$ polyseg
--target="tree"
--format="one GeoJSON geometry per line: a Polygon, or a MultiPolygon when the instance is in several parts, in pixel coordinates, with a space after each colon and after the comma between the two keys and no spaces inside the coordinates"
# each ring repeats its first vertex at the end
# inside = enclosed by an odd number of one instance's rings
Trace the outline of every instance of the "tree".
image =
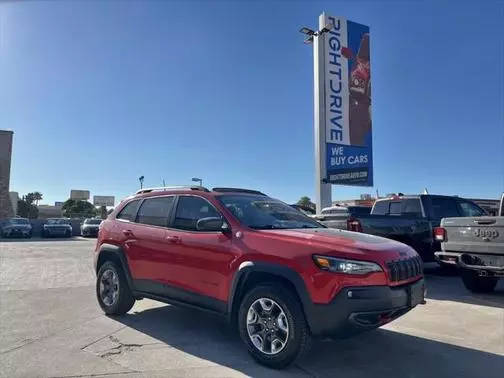
{"type": "Polygon", "coordinates": [[[41,193],[37,191],[36,191],[34,192],[33,193],[33,197],[36,203],[36,207],[37,205],[38,207],[39,201],[43,199],[43,197],[42,193],[41,193]]]}
{"type": "Polygon", "coordinates": [[[62,206],[63,214],[66,217],[72,218],[74,217],[81,218],[79,217],[86,218],[93,217],[97,215],[97,211],[95,207],[91,203],[87,201],[79,200],[68,199],[62,206]]]}
{"type": "Polygon", "coordinates": [[[38,202],[43,199],[43,196],[41,192],[35,191],[36,192],[31,192],[25,195],[24,200],[29,204],[33,204],[35,201],[35,205],[38,206],[38,202]]]}
{"type": "Polygon", "coordinates": [[[39,212],[37,207],[28,201],[26,199],[24,195],[23,198],[19,200],[18,199],[17,214],[18,215],[24,218],[35,219],[38,217],[38,212],[39,212]]]}
{"type": "Polygon", "coordinates": [[[297,203],[297,205],[306,207],[310,208],[315,209],[316,206],[311,200],[308,196],[302,196],[297,203]]]}

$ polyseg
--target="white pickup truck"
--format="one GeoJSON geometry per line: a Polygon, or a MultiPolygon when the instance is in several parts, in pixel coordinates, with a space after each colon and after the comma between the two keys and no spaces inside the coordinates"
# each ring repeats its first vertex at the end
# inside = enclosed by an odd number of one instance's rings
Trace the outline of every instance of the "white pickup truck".
{"type": "Polygon", "coordinates": [[[488,292],[493,291],[499,279],[504,277],[504,192],[501,198],[498,216],[443,218],[440,226],[434,229],[435,239],[441,242],[441,251],[435,253],[436,259],[443,263],[456,265],[460,269],[462,279],[466,288],[474,292],[488,292]]]}

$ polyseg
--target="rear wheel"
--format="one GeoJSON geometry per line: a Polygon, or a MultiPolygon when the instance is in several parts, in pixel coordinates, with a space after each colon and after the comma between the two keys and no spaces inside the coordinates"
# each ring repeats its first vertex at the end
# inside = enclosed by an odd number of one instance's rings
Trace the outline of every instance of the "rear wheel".
{"type": "Polygon", "coordinates": [[[499,278],[491,277],[485,277],[479,276],[477,271],[466,269],[462,269],[461,276],[464,284],[467,289],[473,292],[481,293],[488,292],[492,292],[495,288],[499,278]]]}
{"type": "Polygon", "coordinates": [[[455,264],[451,264],[442,262],[438,262],[440,269],[441,274],[450,276],[457,275],[458,273],[458,268],[455,264]]]}
{"type": "Polygon", "coordinates": [[[96,288],[97,299],[103,311],[108,315],[121,315],[127,313],[133,306],[135,302],[125,276],[123,270],[111,261],[106,261],[100,268],[97,275],[96,288]]]}
{"type": "Polygon", "coordinates": [[[282,368],[287,366],[308,350],[311,343],[311,336],[298,298],[290,289],[280,284],[258,286],[250,290],[243,299],[240,305],[238,317],[238,323],[241,338],[247,346],[249,352],[256,361],[271,368],[282,368]]]}

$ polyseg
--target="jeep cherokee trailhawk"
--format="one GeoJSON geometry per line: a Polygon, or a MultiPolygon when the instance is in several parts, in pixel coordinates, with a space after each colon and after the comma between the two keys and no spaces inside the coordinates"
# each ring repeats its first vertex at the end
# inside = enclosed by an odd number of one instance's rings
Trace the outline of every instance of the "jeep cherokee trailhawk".
{"type": "Polygon", "coordinates": [[[198,187],[144,189],[124,200],[100,227],[95,256],[97,277],[96,292],[99,303],[106,314],[124,314],[131,309],[136,299],[149,298],[172,304],[207,310],[224,316],[237,327],[242,338],[252,356],[261,363],[277,369],[286,366],[307,350],[312,337],[341,337],[376,328],[404,314],[424,300],[424,286],[422,261],[413,249],[404,244],[375,236],[327,228],[288,205],[257,191],[231,188],[215,188],[211,191],[198,187]]]}

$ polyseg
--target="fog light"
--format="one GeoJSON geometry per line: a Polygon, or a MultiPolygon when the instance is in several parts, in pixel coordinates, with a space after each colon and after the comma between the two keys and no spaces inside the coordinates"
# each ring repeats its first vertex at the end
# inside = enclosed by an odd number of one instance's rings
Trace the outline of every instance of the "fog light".
{"type": "Polygon", "coordinates": [[[351,290],[347,292],[347,294],[348,298],[352,298],[353,294],[353,293],[351,290]]]}

